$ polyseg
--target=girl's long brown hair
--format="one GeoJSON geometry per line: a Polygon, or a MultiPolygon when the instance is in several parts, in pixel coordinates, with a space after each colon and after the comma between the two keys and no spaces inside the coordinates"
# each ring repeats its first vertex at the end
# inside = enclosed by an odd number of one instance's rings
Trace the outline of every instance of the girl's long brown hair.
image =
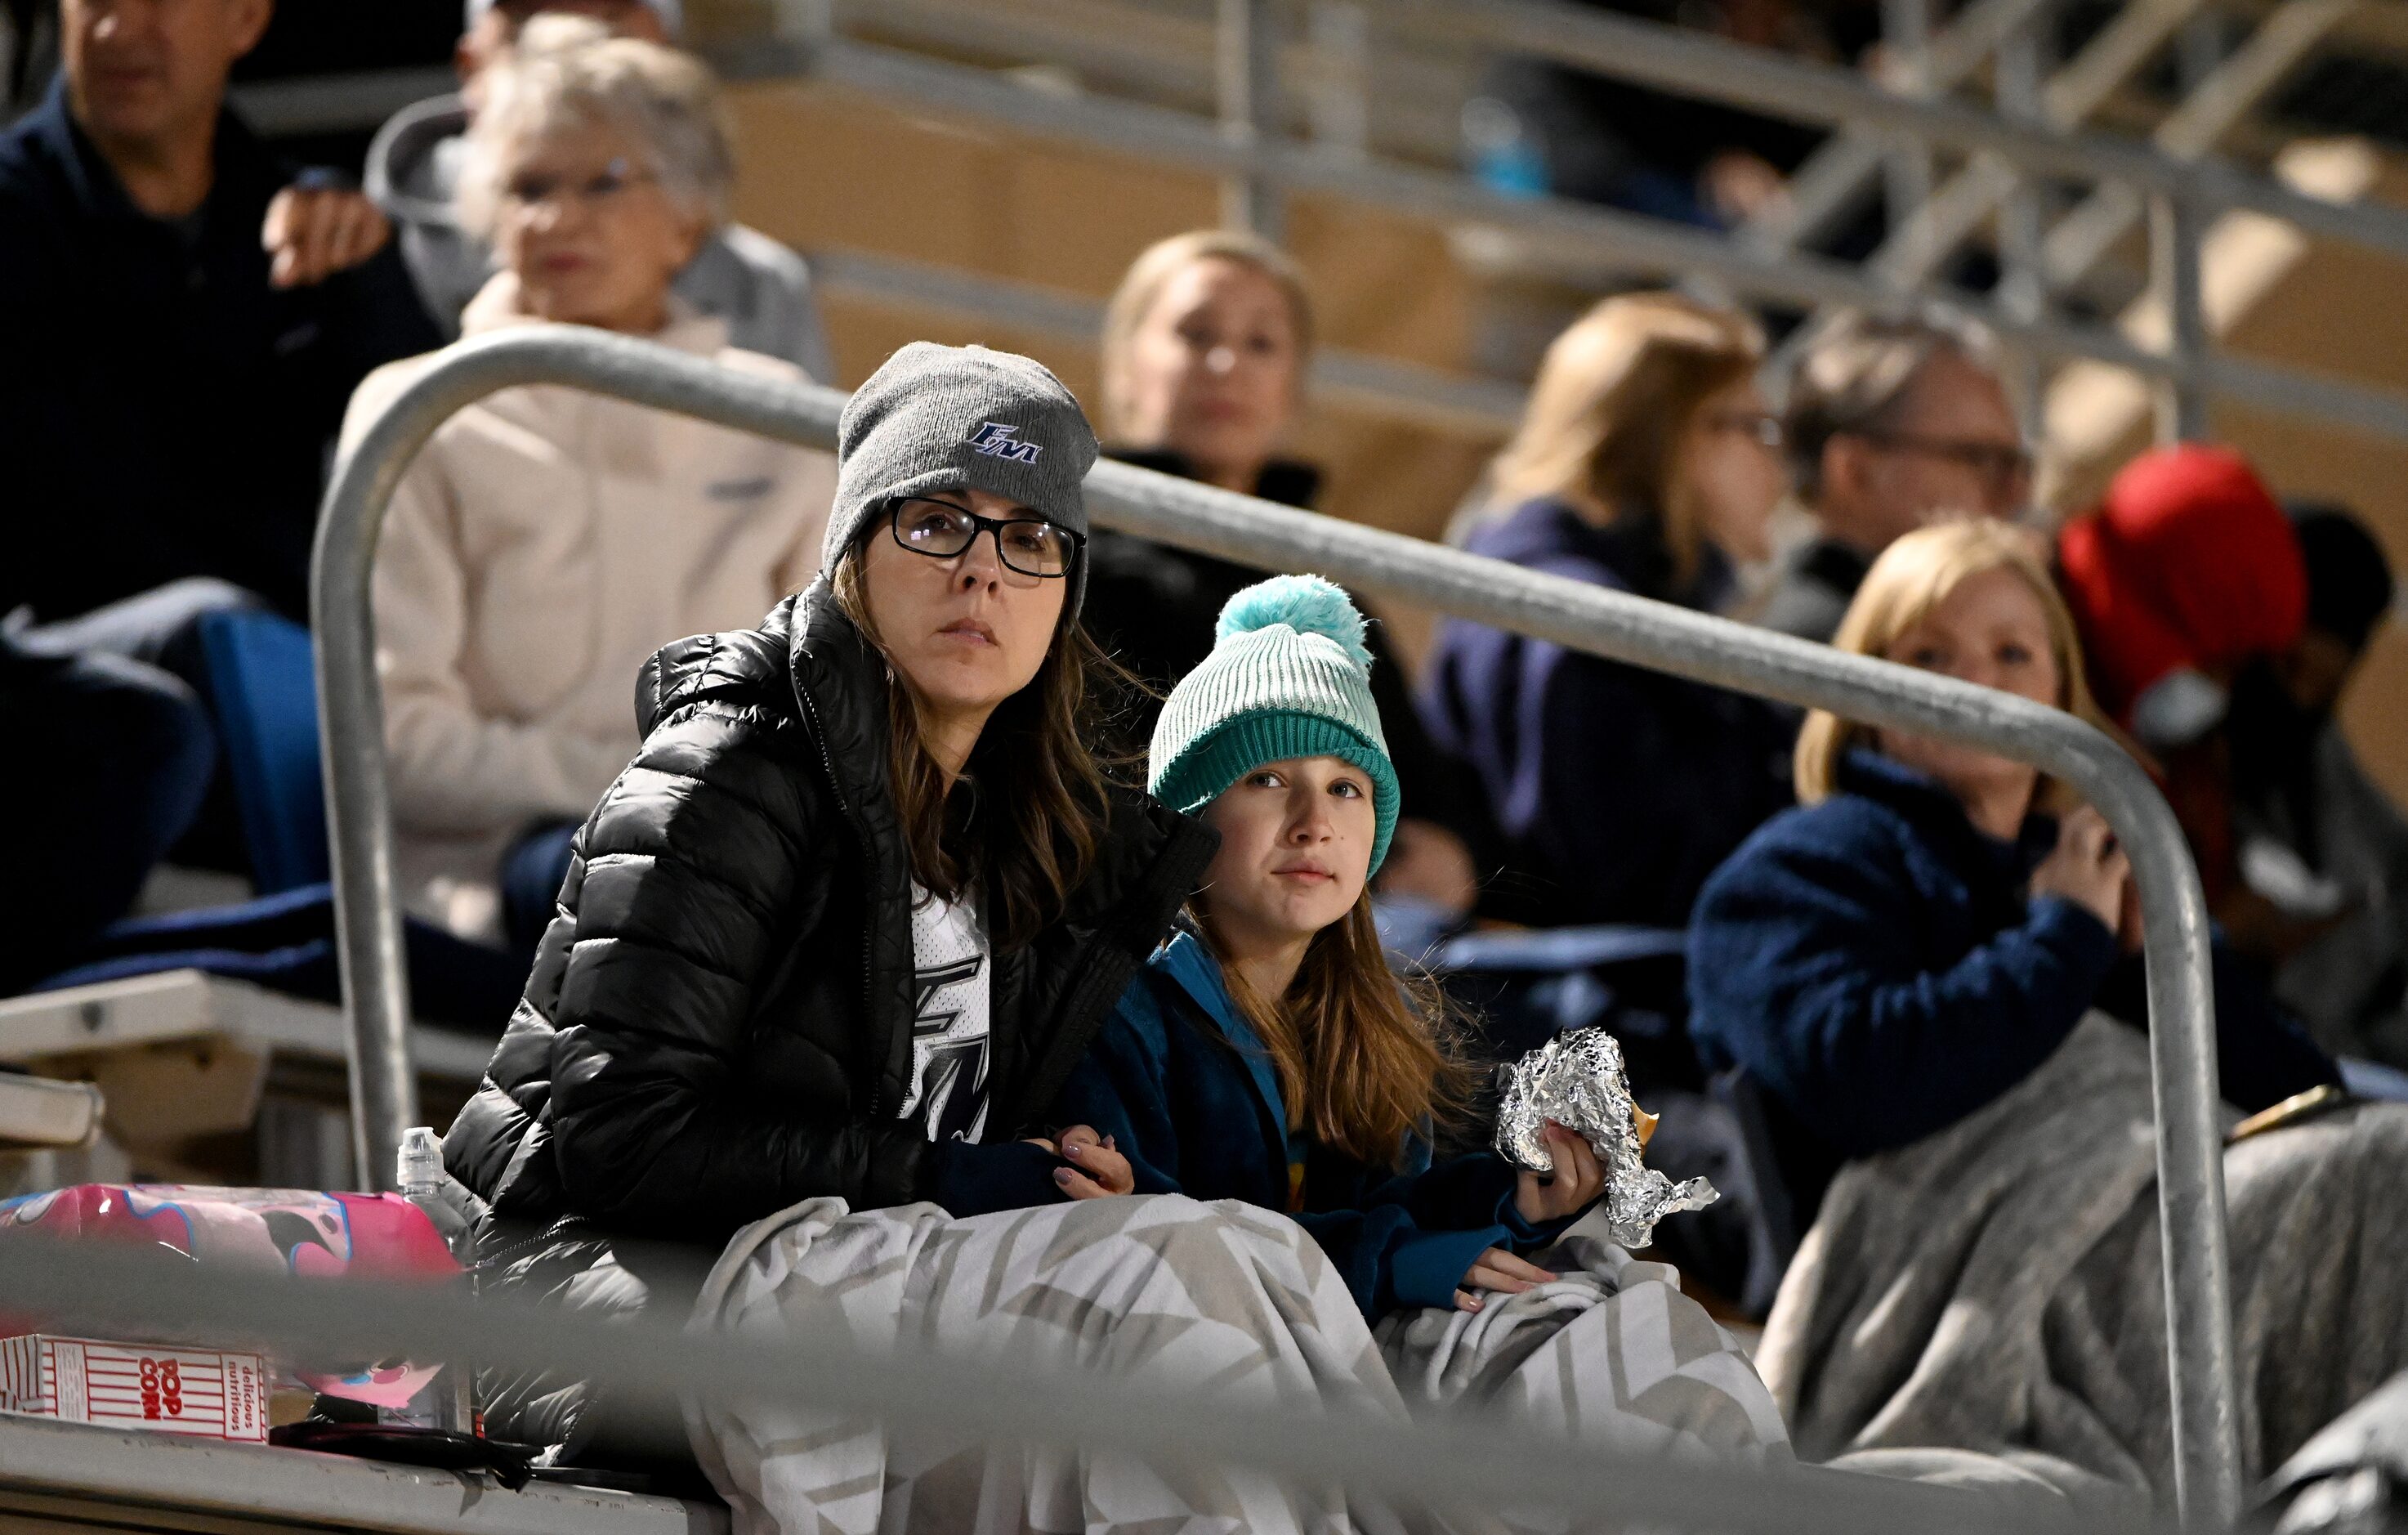
{"type": "Polygon", "coordinates": [[[1190,916],[1218,958],[1232,999],[1265,1044],[1294,1126],[1370,1168],[1398,1166],[1410,1133],[1460,1117],[1471,1098],[1471,1072],[1459,1054],[1449,1008],[1437,987],[1420,976],[1400,976],[1391,969],[1375,926],[1368,891],[1343,917],[1315,935],[1284,997],[1266,998],[1254,994],[1217,948],[1205,897],[1191,903],[1190,916]]]}
{"type": "MultiPolygon", "coordinates": [[[[1068,614],[1034,680],[995,709],[964,769],[975,797],[967,816],[953,815],[948,775],[924,746],[921,699],[898,667],[887,664],[888,779],[914,881],[948,903],[975,893],[990,941],[998,952],[1022,947],[1060,918],[1071,894],[1092,871],[1110,817],[1104,771],[1086,743],[1096,735],[1087,682],[1089,669],[1117,670],[1068,614]]],[[[830,582],[839,608],[883,656],[863,584],[861,549],[857,545],[834,569],[830,582]]]]}

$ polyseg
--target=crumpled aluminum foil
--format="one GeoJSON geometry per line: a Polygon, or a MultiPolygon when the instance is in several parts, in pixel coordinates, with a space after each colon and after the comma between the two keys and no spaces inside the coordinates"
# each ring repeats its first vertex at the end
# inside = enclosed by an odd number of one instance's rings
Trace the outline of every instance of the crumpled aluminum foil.
{"type": "Polygon", "coordinates": [[[1553,1158],[1544,1140],[1543,1123],[1551,1119],[1588,1140],[1608,1177],[1602,1202],[1612,1241],[1634,1251],[1648,1244],[1656,1225],[1669,1213],[1703,1209],[1720,1197],[1704,1177],[1675,1183],[1644,1165],[1625,1065],[1618,1042],[1603,1029],[1592,1027],[1564,1032],[1508,1069],[1495,1143],[1498,1155],[1518,1167],[1538,1172],[1553,1171],[1553,1158]]]}

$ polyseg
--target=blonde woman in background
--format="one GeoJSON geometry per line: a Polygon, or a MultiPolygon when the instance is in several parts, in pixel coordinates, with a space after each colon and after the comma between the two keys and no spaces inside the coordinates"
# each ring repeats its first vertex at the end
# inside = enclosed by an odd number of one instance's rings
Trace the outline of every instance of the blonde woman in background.
{"type": "MultiPolygon", "coordinates": [[[[1108,309],[1101,360],[1105,452],[1123,462],[1311,509],[1322,483],[1318,469],[1283,454],[1299,418],[1315,333],[1314,310],[1302,270],[1279,247],[1251,234],[1206,229],[1174,236],[1148,248],[1128,269],[1108,309]]],[[[1123,535],[1099,531],[1091,546],[1092,574],[1084,622],[1100,647],[1159,696],[1208,655],[1217,616],[1231,596],[1270,572],[1123,535]]],[[[1373,692],[1389,724],[1391,750],[1412,814],[1401,822],[1378,889],[1384,897],[1417,897],[1452,915],[1469,910],[1498,853],[1496,835],[1462,767],[1433,747],[1419,722],[1409,680],[1375,621],[1369,629],[1373,692]]],[[[1132,745],[1143,747],[1157,705],[1144,700],[1131,722],[1132,745]]]]}
{"type": "MultiPolygon", "coordinates": [[[[403,479],[383,532],[373,587],[402,884],[411,910],[464,936],[533,950],[568,865],[568,837],[640,744],[630,696],[638,667],[656,648],[684,636],[746,626],[814,575],[835,476],[829,456],[565,387],[525,387],[497,393],[445,422],[403,479]]],[[[467,337],[540,323],[582,325],[640,337],[766,379],[799,380],[793,366],[728,346],[725,323],[695,314],[670,292],[673,280],[724,215],[733,163],[727,131],[709,71],[688,56],[646,41],[610,38],[593,22],[559,16],[529,23],[513,64],[493,77],[472,136],[461,211],[502,264],[463,317],[467,337]]],[[[417,358],[370,375],[354,398],[347,429],[354,435],[430,361],[417,358]]]]}
{"type": "MultiPolygon", "coordinates": [[[[1776,769],[1784,734],[1773,712],[1756,701],[1474,624],[1449,620],[1431,656],[1423,705],[1432,736],[1474,768],[1508,844],[1511,896],[1499,912],[1537,925],[1618,924],[1680,927],[1705,876],[1787,796],[1776,769]]],[[[1492,513],[1467,540],[1471,552],[1637,595],[1714,612],[1734,594],[1734,565],[1768,558],[1768,521],[1784,487],[1778,426],[1754,383],[1763,340],[1746,317],[1669,294],[1640,294],[1604,300],[1549,347],[1521,427],[1494,467],[1492,513]]]]}

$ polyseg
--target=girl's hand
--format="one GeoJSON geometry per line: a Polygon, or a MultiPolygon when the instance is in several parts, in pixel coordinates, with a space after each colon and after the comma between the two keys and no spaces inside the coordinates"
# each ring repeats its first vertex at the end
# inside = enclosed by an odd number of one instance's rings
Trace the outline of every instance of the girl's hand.
{"type": "Polygon", "coordinates": [[[2069,899],[2089,911],[2113,933],[2123,927],[2130,865],[2103,817],[2093,807],[2081,806],[2064,817],[2056,847],[2032,873],[2029,889],[2033,895],[2051,894],[2069,899]]]}
{"type": "Polygon", "coordinates": [[[1602,1195],[1606,1175],[1594,1151],[1582,1137],[1550,1119],[1542,1130],[1555,1169],[1547,1175],[1525,1170],[1518,1175],[1514,1205],[1523,1219],[1535,1227],[1578,1214],[1602,1195]]]}
{"type": "Polygon", "coordinates": [[[1468,1272],[1454,1296],[1456,1310],[1477,1313],[1484,1303],[1479,1290],[1516,1295],[1555,1280],[1559,1276],[1501,1249],[1485,1249],[1468,1272]]]}
{"type": "Polygon", "coordinates": [[[1117,1152],[1112,1137],[1099,1137],[1091,1126],[1074,1125],[1058,1135],[1058,1155],[1072,1165],[1055,1170],[1055,1184],[1071,1198],[1092,1198],[1134,1193],[1134,1172],[1128,1159],[1117,1152]]]}

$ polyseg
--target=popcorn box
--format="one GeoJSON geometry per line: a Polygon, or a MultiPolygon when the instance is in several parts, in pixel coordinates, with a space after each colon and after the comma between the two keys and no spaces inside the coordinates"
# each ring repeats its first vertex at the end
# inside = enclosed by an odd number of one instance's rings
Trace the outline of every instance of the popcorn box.
{"type": "Polygon", "coordinates": [[[262,1358],[254,1354],[122,1343],[36,1334],[0,1339],[0,1410],[68,1421],[245,1442],[265,1442],[267,1437],[269,1381],[262,1358]]]}

